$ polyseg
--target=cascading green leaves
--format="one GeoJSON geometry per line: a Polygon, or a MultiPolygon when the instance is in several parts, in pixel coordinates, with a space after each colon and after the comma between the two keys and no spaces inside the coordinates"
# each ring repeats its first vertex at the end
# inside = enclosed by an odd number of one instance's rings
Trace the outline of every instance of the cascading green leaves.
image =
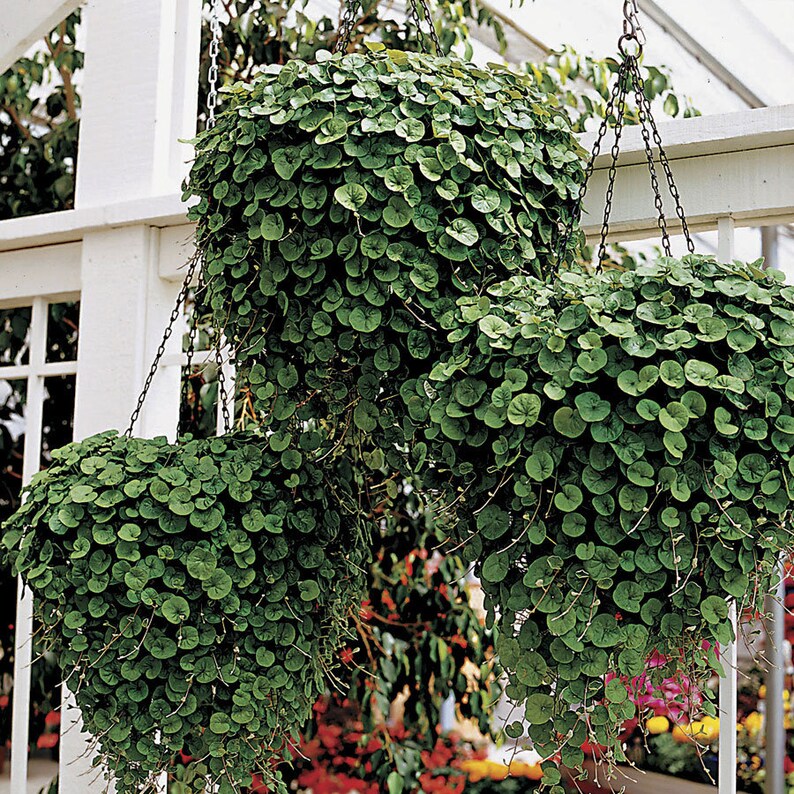
{"type": "Polygon", "coordinates": [[[296,473],[329,455],[349,461],[363,510],[387,507],[399,475],[416,474],[442,505],[457,543],[479,567],[490,611],[503,615],[499,650],[510,677],[509,694],[523,705],[531,739],[548,756],[559,750],[564,764],[580,764],[584,740],[605,745],[611,758],[622,758],[618,731],[635,709],[622,684],[603,681],[607,672],[634,677],[653,650],[669,657],[653,676],[684,668],[697,680],[718,667],[714,644],[731,638],[725,598],[748,602],[770,587],[776,554],[791,542],[787,527],[792,432],[794,294],[775,277],[752,266],[724,266],[701,256],[642,265],[635,271],[594,276],[571,270],[548,282],[541,281],[583,177],[579,151],[561,114],[527,77],[412,54],[374,51],[371,55],[318,56],[318,64],[293,62],[234,89],[216,127],[199,138],[187,196],[199,198],[191,213],[206,260],[208,303],[234,349],[253,414],[270,429],[269,444],[296,473]]]}
{"type": "Polygon", "coordinates": [[[486,297],[460,298],[447,337],[460,339],[429,372],[404,386],[404,393],[423,404],[411,410],[417,441],[428,445],[427,458],[458,484],[456,540],[479,570],[490,609],[501,611],[501,634],[497,647],[509,675],[508,695],[524,705],[529,737],[544,754],[560,753],[562,763],[574,767],[583,760],[582,741],[605,745],[609,758],[623,760],[619,733],[624,720],[637,715],[622,682],[605,683],[606,672],[630,679],[643,672],[644,663],[655,651],[668,662],[645,672],[658,680],[682,670],[703,684],[719,666],[714,647],[733,639],[727,600],[735,597],[739,610],[758,607],[773,584],[779,554],[792,547],[791,510],[794,469],[794,287],[784,285],[782,274],[743,264],[723,265],[706,256],[639,264],[634,271],[593,274],[567,270],[548,283],[518,275],[488,288],[486,297]],[[455,416],[457,442],[451,445],[445,417],[455,416]],[[526,661],[543,658],[545,667],[526,661]]]}
{"type": "Polygon", "coordinates": [[[333,492],[347,487],[348,475],[334,479],[334,466],[290,465],[266,447],[265,438],[249,434],[169,444],[165,439],[126,439],[107,432],[54,452],[52,467],[34,477],[22,506],[5,526],[4,544],[14,568],[34,591],[37,614],[59,655],[88,730],[97,737],[103,762],[113,771],[119,791],[147,791],[158,774],[172,769],[179,751],[195,759],[179,775],[203,792],[208,779],[229,794],[250,783],[252,772],[259,772],[278,789],[276,762],[290,756],[290,743],[310,715],[312,705],[325,688],[324,668],[330,664],[350,609],[358,605],[370,545],[358,518],[341,511],[333,492]]]}
{"type": "MultiPolygon", "coordinates": [[[[319,53],[315,65],[293,60],[282,67],[265,69],[250,85],[234,87],[215,128],[199,137],[187,195],[200,199],[191,212],[206,259],[207,300],[218,324],[235,347],[241,383],[248,384],[257,419],[317,456],[330,449],[358,460],[361,449],[381,448],[386,458],[384,477],[411,467],[405,459],[404,410],[393,389],[450,347],[444,335],[456,300],[516,272],[539,274],[558,241],[559,227],[569,219],[583,175],[581,153],[564,116],[530,78],[497,67],[487,70],[457,60],[384,50],[343,56],[319,53]]],[[[511,416],[525,424],[535,409],[521,398],[512,407],[511,416]]],[[[458,419],[449,415],[444,427],[454,435],[458,419]]]]}

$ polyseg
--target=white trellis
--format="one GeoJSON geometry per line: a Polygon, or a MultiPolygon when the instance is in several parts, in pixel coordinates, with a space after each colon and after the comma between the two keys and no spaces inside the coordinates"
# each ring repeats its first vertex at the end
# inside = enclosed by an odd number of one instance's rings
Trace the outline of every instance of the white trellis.
{"type": "MultiPolygon", "coordinates": [[[[192,137],[195,127],[202,0],[91,0],[85,12],[86,48],[76,210],[0,222],[0,306],[33,306],[31,337],[34,346],[42,344],[47,303],[80,296],[81,312],[74,436],[79,438],[126,422],[176,295],[192,235],[179,194],[191,150],[177,141],[192,137]]],[[[765,226],[794,221],[794,106],[664,123],[660,126],[693,230],[719,229],[721,258],[732,258],[734,225],[765,226]]],[[[613,240],[652,237],[657,227],[638,132],[625,131],[613,216],[613,240]]],[[[0,72],[48,29],[81,3],[76,0],[27,0],[22,14],[17,0],[0,0],[0,72]]],[[[13,732],[12,793],[26,791],[31,602],[23,599],[18,609],[13,732]]],[[[67,702],[62,721],[60,784],[61,794],[90,794],[104,790],[86,755],[87,741],[72,703],[67,702]]],[[[146,435],[173,432],[178,408],[179,356],[175,350],[156,379],[137,432],[146,435]]],[[[29,400],[24,473],[29,478],[38,466],[43,379],[52,367],[32,353],[26,370],[16,374],[29,380],[29,400]]],[[[720,794],[735,791],[735,733],[723,731],[720,794]]],[[[604,163],[599,163],[588,197],[588,233],[597,233],[603,207],[604,163]]],[[[736,717],[736,678],[729,651],[721,698],[728,726],[736,717]]],[[[57,366],[73,371],[74,364],[57,366]]]]}

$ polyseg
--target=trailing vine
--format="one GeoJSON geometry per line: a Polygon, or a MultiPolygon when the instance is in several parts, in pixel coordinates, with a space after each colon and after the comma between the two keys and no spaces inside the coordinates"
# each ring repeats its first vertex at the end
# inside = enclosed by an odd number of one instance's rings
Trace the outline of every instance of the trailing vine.
{"type": "Polygon", "coordinates": [[[787,544],[789,420],[786,388],[791,314],[789,288],[753,266],[721,266],[711,259],[661,260],[622,274],[593,275],[574,270],[545,280],[559,225],[567,220],[582,171],[566,120],[535,87],[508,73],[484,73],[466,64],[378,51],[370,56],[323,57],[313,66],[295,62],[234,90],[216,131],[201,137],[188,193],[201,198],[193,213],[206,256],[209,303],[233,344],[251,391],[251,410],[285,448],[300,442],[303,423],[326,428],[324,447],[348,453],[360,487],[377,504],[396,496],[395,477],[418,472],[449,531],[482,576],[492,617],[501,611],[499,651],[520,716],[507,730],[515,740],[525,734],[547,758],[545,784],[559,786],[557,763],[580,765],[585,742],[605,746],[608,758],[621,761],[620,726],[635,714],[627,685],[654,652],[664,658],[658,677],[686,669],[696,681],[719,669],[714,643],[732,639],[726,598],[754,600],[770,588],[776,556],[787,544]]]}
{"type": "Polygon", "coordinates": [[[196,793],[204,790],[208,779],[229,794],[250,783],[256,771],[280,790],[274,764],[278,757],[291,759],[291,749],[318,696],[325,691],[325,673],[346,626],[350,607],[359,602],[370,545],[361,522],[328,499],[350,479],[330,466],[294,466],[294,457],[277,457],[263,449],[262,438],[250,434],[170,444],[163,438],[143,441],[105,433],[54,451],[52,466],[32,479],[24,503],[5,525],[4,543],[14,568],[36,592],[39,618],[60,659],[104,763],[112,770],[119,791],[148,790],[181,752],[193,758],[187,773],[196,793]]]}

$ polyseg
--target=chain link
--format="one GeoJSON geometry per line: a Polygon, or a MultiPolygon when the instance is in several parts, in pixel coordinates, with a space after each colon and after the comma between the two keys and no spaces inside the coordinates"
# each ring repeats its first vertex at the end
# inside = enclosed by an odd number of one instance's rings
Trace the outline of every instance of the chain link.
{"type": "Polygon", "coordinates": [[[624,124],[625,100],[629,92],[629,87],[633,85],[637,106],[637,110],[657,213],[657,224],[660,230],[665,253],[671,256],[671,243],[655,161],[653,145],[658,149],[658,158],[665,176],[668,188],[674,201],[676,214],[681,224],[688,251],[693,254],[695,247],[688,226],[677,186],[652,111],[651,103],[647,96],[639,64],[639,57],[646,39],[639,22],[637,0],[623,0],[623,35],[619,38],[618,46],[622,59],[597,137],[593,147],[575,205],[561,238],[557,253],[557,269],[562,264],[575,225],[581,218],[586,191],[612,115],[616,113],[615,138],[611,151],[611,158],[596,268],[600,272],[606,259],[606,248],[613,202],[620,142],[624,124]],[[634,43],[634,51],[630,51],[626,45],[634,43]]]}
{"type": "MultiPolygon", "coordinates": [[[[416,28],[420,50],[428,54],[433,54],[427,44],[426,36],[423,26],[427,25],[427,32],[436,54],[441,55],[443,51],[439,37],[435,27],[427,0],[407,0],[406,14],[416,28]]],[[[341,53],[346,52],[351,43],[361,4],[360,0],[346,0],[339,26],[339,34],[334,49],[334,53],[341,53]]]]}
{"type": "Polygon", "coordinates": [[[618,98],[625,96],[625,71],[624,64],[621,64],[618,73],[605,109],[604,117],[602,121],[584,173],[584,178],[576,198],[575,207],[566,225],[557,248],[557,258],[558,268],[564,259],[565,253],[573,233],[574,226],[581,218],[584,200],[597,158],[600,154],[602,145],[609,127],[610,118],[615,114],[615,108],[618,98]]]}
{"type": "Polygon", "coordinates": [[[667,256],[671,256],[671,245],[657,173],[655,166],[653,149],[650,138],[648,117],[644,102],[644,86],[638,64],[635,58],[629,56],[630,71],[634,85],[638,117],[648,165],[654,197],[654,202],[657,212],[657,224],[660,229],[663,247],[667,256]]]}
{"type": "Polygon", "coordinates": [[[430,54],[430,51],[426,44],[425,35],[422,29],[422,19],[419,12],[419,5],[421,5],[422,15],[428,28],[428,33],[434,47],[436,55],[442,55],[443,53],[440,40],[433,21],[427,0],[409,0],[409,14],[417,29],[417,34],[421,49],[424,52],[430,54]]]}
{"type": "Polygon", "coordinates": [[[212,0],[209,21],[210,32],[209,53],[210,63],[208,77],[209,88],[207,98],[207,112],[206,129],[212,129],[215,125],[219,94],[219,60],[220,46],[222,39],[222,31],[220,21],[219,6],[220,0],[212,0]]]}
{"type": "Polygon", "coordinates": [[[665,175],[669,191],[674,201],[675,211],[681,225],[688,251],[694,254],[695,246],[689,230],[679,191],[674,179],[673,172],[654,118],[651,111],[651,104],[644,91],[644,82],[638,68],[636,68],[636,79],[638,83],[638,99],[642,106],[648,121],[654,143],[658,150],[658,157],[665,175]]]}
{"type": "Polygon", "coordinates": [[[189,292],[192,281],[202,257],[198,252],[189,262],[187,273],[170,316],[167,326],[148,373],[143,387],[125,433],[129,438],[132,434],[134,426],[139,416],[164,353],[168,342],[173,333],[174,326],[181,313],[189,292]]]}
{"type": "Polygon", "coordinates": [[[229,405],[229,395],[226,380],[223,357],[221,349],[220,332],[214,348],[218,382],[218,397],[220,404],[223,421],[224,433],[228,434],[230,432],[232,423],[229,405]]]}
{"type": "Polygon", "coordinates": [[[622,62],[618,73],[619,95],[619,105],[615,128],[615,136],[611,151],[611,160],[608,175],[608,184],[605,199],[605,206],[600,235],[600,241],[596,265],[596,272],[601,272],[606,257],[606,249],[610,218],[612,209],[617,169],[617,164],[620,151],[620,141],[624,125],[625,111],[625,100],[628,93],[629,73],[628,59],[622,62]]]}
{"type": "Polygon", "coordinates": [[[356,22],[360,5],[360,0],[347,0],[344,4],[343,11],[339,25],[339,34],[333,52],[336,53],[343,53],[347,51],[352,39],[352,33],[355,27],[356,22]]]}

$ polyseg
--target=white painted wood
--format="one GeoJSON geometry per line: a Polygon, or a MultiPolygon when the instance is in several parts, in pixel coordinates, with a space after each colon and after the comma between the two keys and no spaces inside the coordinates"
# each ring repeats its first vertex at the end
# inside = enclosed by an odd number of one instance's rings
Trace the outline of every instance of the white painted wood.
{"type": "Polygon", "coordinates": [[[194,137],[196,125],[197,73],[202,3],[195,0],[90,0],[85,12],[87,34],[79,165],[77,171],[76,204],[83,208],[104,205],[120,201],[175,193],[186,171],[191,149],[177,141],[194,137]]]}
{"type": "MultiPolygon", "coordinates": [[[[719,769],[719,794],[736,794],[737,740],[736,731],[731,728],[736,722],[738,705],[737,654],[737,641],[725,646],[720,646],[720,658],[724,672],[719,683],[719,707],[721,724],[729,729],[721,731],[720,740],[719,769]]],[[[735,245],[735,225],[732,217],[720,217],[717,223],[718,231],[718,260],[727,263],[733,261],[735,245]]],[[[734,636],[738,638],[737,620],[735,601],[729,603],[729,613],[734,632],[734,636]]]]}
{"type": "Polygon", "coordinates": [[[717,257],[722,263],[731,263],[735,257],[735,220],[730,216],[719,217],[717,222],[718,240],[718,246],[717,257]]]}
{"type": "MultiPolygon", "coordinates": [[[[696,156],[673,161],[671,165],[691,231],[712,230],[720,216],[728,212],[739,226],[780,225],[794,221],[794,144],[742,152],[696,156]]],[[[647,165],[619,165],[610,226],[610,240],[644,239],[659,234],[647,165]]],[[[607,171],[600,169],[593,174],[585,203],[584,230],[592,240],[599,234],[607,182],[607,171]]],[[[672,234],[680,229],[675,218],[672,200],[665,186],[661,189],[672,234]]]]}
{"type": "Polygon", "coordinates": [[[81,4],[82,0],[24,0],[21,9],[19,0],[0,0],[0,67],[0,74],[4,71],[23,55],[38,40],[44,36],[81,4]]]}
{"type": "MultiPolygon", "coordinates": [[[[178,286],[159,277],[157,255],[159,248],[159,230],[142,226],[88,234],[84,241],[81,331],[75,425],[75,437],[83,437],[110,427],[125,428],[176,299],[178,286]]],[[[163,433],[175,423],[175,409],[159,405],[162,401],[154,391],[150,405],[157,405],[169,415],[163,420],[157,420],[155,410],[146,411],[145,430],[150,434],[163,433]]],[[[168,348],[173,352],[179,352],[179,340],[176,333],[168,348]]],[[[158,386],[157,376],[153,388],[158,386]]]]}
{"type": "Polygon", "coordinates": [[[23,305],[37,295],[49,295],[54,302],[61,300],[75,299],[80,287],[80,255],[81,247],[79,243],[73,243],[42,248],[32,248],[9,252],[0,252],[0,308],[23,305]]]}
{"type": "MultiPolygon", "coordinates": [[[[779,230],[777,226],[768,226],[761,229],[762,254],[767,268],[778,269],[781,267],[781,263],[779,253],[779,230]]],[[[783,268],[790,281],[793,274],[791,270],[793,263],[786,258],[783,263],[783,268]]]]}
{"type": "Polygon", "coordinates": [[[86,232],[145,224],[160,227],[186,224],[186,208],[175,185],[174,192],[161,196],[119,201],[111,204],[19,218],[0,221],[0,251],[13,251],[35,246],[42,246],[71,241],[79,241],[86,232]]]}
{"type": "MultiPolygon", "coordinates": [[[[23,587],[21,578],[18,583],[18,594],[15,629],[14,669],[13,673],[14,691],[12,722],[11,769],[11,791],[24,792],[27,786],[30,699],[31,691],[31,671],[33,644],[33,604],[32,591],[23,587]]],[[[23,459],[23,484],[29,483],[34,474],[39,471],[42,440],[43,405],[45,394],[45,387],[43,370],[46,357],[48,302],[46,298],[38,297],[32,302],[31,313],[28,373],[25,412],[25,433],[23,459]]]]}
{"type": "MultiPolygon", "coordinates": [[[[657,125],[667,154],[672,159],[730,152],[742,152],[754,149],[794,144],[794,104],[673,120],[658,121],[657,125]]],[[[621,164],[631,164],[643,162],[645,157],[643,140],[639,126],[624,127],[621,139],[621,164]]],[[[610,160],[608,150],[611,143],[609,139],[596,161],[596,168],[608,168],[610,160]]],[[[589,133],[582,136],[580,141],[587,151],[591,151],[596,133],[589,133]]]]}
{"type": "Polygon", "coordinates": [[[784,703],[783,699],[785,666],[786,662],[784,650],[785,636],[785,611],[784,606],[785,592],[783,563],[777,567],[780,579],[775,593],[766,597],[764,607],[766,618],[764,625],[766,636],[764,658],[766,693],[765,729],[766,747],[765,770],[765,794],[786,794],[787,788],[785,780],[786,734],[784,723],[784,703]]]}
{"type": "MultiPolygon", "coordinates": [[[[728,729],[720,731],[719,772],[718,776],[719,794],[736,794],[737,742],[737,733],[731,728],[736,724],[738,704],[737,657],[737,646],[735,642],[727,646],[721,646],[720,660],[725,674],[719,681],[719,715],[721,722],[728,729]]],[[[736,637],[737,623],[735,602],[731,601],[729,606],[730,616],[736,637]]]]}
{"type": "Polygon", "coordinates": [[[185,223],[183,218],[183,223],[179,225],[163,228],[160,233],[159,272],[160,277],[167,280],[182,283],[185,277],[188,262],[195,252],[194,228],[192,224],[185,223]]]}

